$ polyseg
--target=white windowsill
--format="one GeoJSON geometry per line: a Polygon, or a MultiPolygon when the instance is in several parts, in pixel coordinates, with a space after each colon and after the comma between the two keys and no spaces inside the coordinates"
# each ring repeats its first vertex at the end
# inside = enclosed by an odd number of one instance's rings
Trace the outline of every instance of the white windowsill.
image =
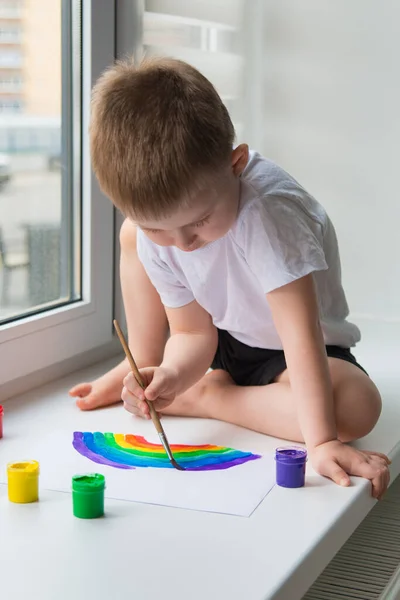
{"type": "MultiPolygon", "coordinates": [[[[102,600],[110,597],[121,598],[132,592],[138,598],[152,600],[160,597],[177,600],[213,598],[236,600],[259,600],[264,599],[299,600],[307,589],[374,505],[370,497],[367,482],[355,479],[352,488],[343,489],[316,475],[307,467],[307,486],[299,491],[275,487],[249,519],[113,500],[106,500],[107,517],[103,520],[80,521],[72,517],[70,494],[41,490],[40,503],[22,506],[8,503],[5,485],[0,485],[1,540],[0,563],[3,569],[2,590],[6,596],[21,600],[28,594],[46,600],[93,597],[102,600]],[[24,579],[19,578],[20,564],[24,564],[24,579]]],[[[115,359],[94,366],[5,403],[5,436],[0,445],[15,444],[28,428],[35,428],[36,435],[54,428],[65,419],[73,419],[76,427],[94,427],[100,413],[81,413],[67,396],[67,391],[73,383],[98,376],[115,363],[115,359]]],[[[358,445],[362,447],[389,453],[393,461],[391,468],[393,480],[400,472],[400,449],[398,383],[390,339],[400,338],[393,332],[374,329],[374,335],[365,327],[367,341],[357,354],[374,375],[384,396],[384,409],[380,422],[373,432],[358,445]],[[376,352],[377,335],[386,335],[386,344],[376,352]],[[378,354],[381,362],[372,369],[372,358],[378,354]]],[[[109,424],[126,419],[127,428],[134,427],[131,417],[119,406],[101,412],[101,421],[109,424]]],[[[185,419],[164,419],[165,430],[185,428],[185,419]]],[[[272,451],[278,441],[262,435],[265,452],[272,451]]],[[[203,428],[212,424],[198,419],[193,426],[203,428]]],[[[249,432],[248,439],[260,443],[260,435],[249,432]]],[[[234,431],[234,427],[219,422],[219,428],[234,431]]]]}

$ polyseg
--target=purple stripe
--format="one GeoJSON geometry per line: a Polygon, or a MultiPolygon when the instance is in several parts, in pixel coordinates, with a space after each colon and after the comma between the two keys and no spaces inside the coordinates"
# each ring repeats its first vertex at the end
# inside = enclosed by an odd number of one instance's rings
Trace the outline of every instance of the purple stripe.
{"type": "Polygon", "coordinates": [[[245,463],[251,460],[256,460],[262,457],[258,455],[251,454],[244,457],[237,458],[227,462],[223,463],[218,463],[206,465],[199,467],[185,467],[185,471],[203,471],[220,470],[227,469],[231,467],[240,465],[245,463]]]}
{"type": "Polygon", "coordinates": [[[95,453],[88,449],[84,442],[83,436],[83,432],[74,432],[73,437],[73,447],[82,455],[86,457],[92,461],[96,463],[114,467],[122,469],[131,469],[135,467],[115,462],[108,459],[100,455],[95,453]]]}

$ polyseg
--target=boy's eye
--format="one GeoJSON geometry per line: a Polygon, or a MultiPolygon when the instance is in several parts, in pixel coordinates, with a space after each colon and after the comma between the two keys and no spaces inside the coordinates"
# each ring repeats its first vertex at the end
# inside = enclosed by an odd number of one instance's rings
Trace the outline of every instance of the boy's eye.
{"type": "MultiPolygon", "coordinates": [[[[201,227],[210,221],[210,216],[208,216],[206,217],[200,221],[197,222],[190,226],[195,227],[201,227]]],[[[145,230],[147,234],[148,233],[155,234],[160,233],[161,230],[157,229],[150,229],[146,228],[145,230]]]]}
{"type": "Polygon", "coordinates": [[[194,227],[200,227],[209,222],[210,217],[207,217],[203,219],[194,224],[194,227]]]}

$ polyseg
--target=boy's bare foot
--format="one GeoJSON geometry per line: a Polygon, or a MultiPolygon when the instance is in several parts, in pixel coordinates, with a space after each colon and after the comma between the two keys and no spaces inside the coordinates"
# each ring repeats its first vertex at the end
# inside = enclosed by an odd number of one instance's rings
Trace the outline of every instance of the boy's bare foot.
{"type": "Polygon", "coordinates": [[[215,370],[208,373],[196,384],[184,393],[175,398],[172,404],[162,411],[164,415],[169,415],[204,418],[215,418],[215,407],[218,403],[221,396],[229,392],[234,384],[228,373],[222,370],[215,370]]]}
{"type": "Polygon", "coordinates": [[[78,384],[69,390],[69,396],[77,398],[76,405],[82,410],[91,410],[113,404],[118,402],[121,400],[120,396],[113,396],[104,384],[102,385],[101,378],[90,383],[86,382],[78,384]]]}
{"type": "Polygon", "coordinates": [[[123,380],[129,371],[129,367],[127,361],[123,361],[113,369],[94,381],[80,383],[69,390],[69,395],[74,398],[77,398],[76,405],[82,410],[91,410],[103,407],[117,403],[121,401],[121,394],[123,386],[123,380]]]}

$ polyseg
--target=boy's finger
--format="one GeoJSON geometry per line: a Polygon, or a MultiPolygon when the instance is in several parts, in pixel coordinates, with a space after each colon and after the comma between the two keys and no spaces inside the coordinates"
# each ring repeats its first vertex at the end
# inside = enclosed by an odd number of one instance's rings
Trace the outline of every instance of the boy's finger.
{"type": "Polygon", "coordinates": [[[145,395],[146,399],[153,401],[157,399],[163,390],[164,392],[166,381],[166,377],[164,373],[156,371],[153,378],[151,382],[147,387],[145,391],[145,395]]]}
{"type": "Polygon", "coordinates": [[[376,478],[387,474],[388,470],[387,466],[386,466],[381,463],[375,463],[372,461],[370,462],[363,462],[357,465],[352,474],[366,478],[372,480],[376,478]]]}
{"type": "Polygon", "coordinates": [[[378,498],[382,496],[387,487],[389,480],[390,475],[387,466],[379,465],[381,466],[376,466],[372,463],[361,463],[354,474],[365,478],[371,480],[372,486],[372,495],[374,498],[378,498]]]}
{"type": "Polygon", "coordinates": [[[370,451],[366,451],[365,454],[372,457],[378,457],[384,460],[387,464],[391,464],[391,462],[392,462],[388,456],[382,453],[378,452],[370,451]]]}
{"type": "Polygon", "coordinates": [[[385,486],[381,476],[379,475],[371,480],[372,491],[372,495],[375,499],[379,499],[383,494],[385,490],[385,486]]]}
{"type": "Polygon", "coordinates": [[[137,406],[140,411],[145,417],[150,416],[150,413],[149,408],[146,403],[147,402],[139,402],[137,406]]]}
{"type": "Polygon", "coordinates": [[[343,486],[350,486],[350,479],[348,475],[340,466],[340,465],[333,461],[331,461],[325,466],[324,470],[324,474],[328,477],[332,479],[336,484],[343,486]]]}
{"type": "Polygon", "coordinates": [[[146,418],[145,415],[134,406],[124,403],[124,408],[131,414],[136,417],[141,418],[146,418]]]}
{"type": "Polygon", "coordinates": [[[123,383],[124,385],[128,390],[139,398],[143,399],[144,398],[144,394],[143,390],[135,378],[132,372],[131,372],[124,378],[123,383]]]}
{"type": "Polygon", "coordinates": [[[380,501],[387,490],[390,482],[390,474],[388,469],[382,472],[378,475],[372,481],[372,495],[380,501]]]}
{"type": "Polygon", "coordinates": [[[121,392],[121,398],[124,402],[125,404],[139,408],[142,405],[147,406],[145,402],[139,398],[127,388],[124,386],[121,392]]]}

